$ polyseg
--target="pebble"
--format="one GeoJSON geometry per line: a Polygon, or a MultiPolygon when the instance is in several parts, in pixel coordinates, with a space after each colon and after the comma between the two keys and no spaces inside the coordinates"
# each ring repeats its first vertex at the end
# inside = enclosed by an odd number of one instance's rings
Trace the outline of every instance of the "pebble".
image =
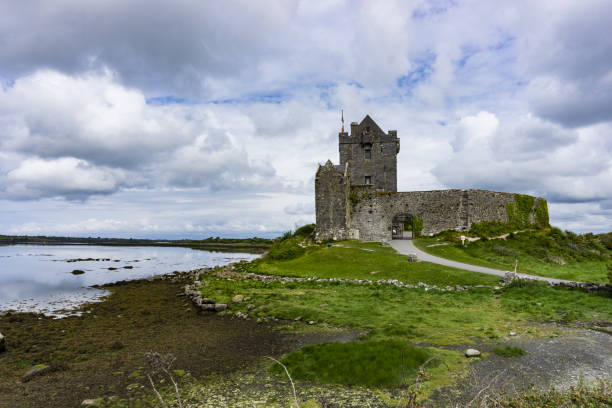
{"type": "Polygon", "coordinates": [[[98,398],[94,399],[87,399],[82,401],[81,406],[86,407],[96,407],[104,400],[101,398],[98,398]]]}

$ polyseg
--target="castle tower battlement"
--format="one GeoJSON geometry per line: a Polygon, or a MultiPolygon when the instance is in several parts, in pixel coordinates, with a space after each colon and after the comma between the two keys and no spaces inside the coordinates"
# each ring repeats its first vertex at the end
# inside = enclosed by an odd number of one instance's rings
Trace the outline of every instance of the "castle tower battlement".
{"type": "Polygon", "coordinates": [[[340,165],[344,167],[345,163],[349,163],[351,184],[359,185],[364,184],[373,184],[377,191],[392,192],[397,192],[397,159],[400,143],[395,130],[391,130],[386,133],[378,126],[370,116],[366,116],[359,124],[355,122],[351,123],[351,133],[339,132],[339,143],[340,165]]]}

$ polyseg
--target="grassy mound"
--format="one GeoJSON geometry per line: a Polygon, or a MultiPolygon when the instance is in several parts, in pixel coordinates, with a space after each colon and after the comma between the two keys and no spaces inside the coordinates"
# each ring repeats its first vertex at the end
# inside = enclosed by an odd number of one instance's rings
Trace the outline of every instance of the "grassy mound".
{"type": "Polygon", "coordinates": [[[298,245],[293,237],[272,247],[266,259],[250,264],[252,272],[275,275],[305,277],[361,279],[375,280],[384,279],[397,279],[407,283],[414,283],[423,282],[442,286],[451,285],[475,285],[479,284],[494,285],[498,282],[498,278],[493,276],[450,268],[425,262],[409,262],[406,256],[398,254],[390,247],[382,247],[376,243],[365,243],[357,241],[343,241],[335,244],[330,248],[319,246],[310,247],[306,250],[298,245]],[[301,254],[292,259],[293,254],[301,254]]]}
{"type": "MultiPolygon", "coordinates": [[[[397,387],[415,378],[418,368],[432,355],[428,350],[411,346],[407,342],[395,341],[381,341],[375,342],[326,343],[305,347],[284,357],[282,361],[294,379],[308,381],[315,383],[324,383],[378,387],[397,387]]],[[[284,375],[284,369],[278,365],[274,365],[272,369],[275,373],[284,375]]]]}
{"type": "Polygon", "coordinates": [[[513,270],[514,261],[518,259],[518,272],[569,280],[601,282],[608,282],[607,265],[612,259],[612,251],[607,246],[606,235],[585,234],[581,235],[562,231],[557,228],[545,228],[509,234],[506,239],[482,239],[462,246],[456,232],[447,232],[433,237],[419,239],[416,243],[420,248],[434,255],[467,263],[507,270],[513,270]]]}
{"type": "Polygon", "coordinates": [[[495,347],[492,351],[493,353],[500,356],[508,358],[513,357],[519,357],[524,355],[527,354],[524,350],[518,347],[514,346],[509,346],[505,345],[507,346],[503,346],[495,347]]]}

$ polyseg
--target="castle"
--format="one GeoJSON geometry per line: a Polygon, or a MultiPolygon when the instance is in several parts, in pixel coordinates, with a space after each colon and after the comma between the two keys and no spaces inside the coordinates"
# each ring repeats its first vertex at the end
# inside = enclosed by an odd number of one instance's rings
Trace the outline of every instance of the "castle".
{"type": "Polygon", "coordinates": [[[364,241],[386,241],[409,236],[412,232],[428,235],[447,230],[469,230],[473,223],[493,221],[548,225],[548,213],[546,200],[526,195],[480,190],[462,190],[458,189],[427,191],[397,192],[397,155],[400,150],[400,141],[395,130],[390,130],[386,133],[368,116],[359,123],[351,123],[350,134],[343,131],[339,133],[340,165],[335,165],[329,160],[323,165],[318,166],[315,179],[316,240],[355,238],[364,241]]]}

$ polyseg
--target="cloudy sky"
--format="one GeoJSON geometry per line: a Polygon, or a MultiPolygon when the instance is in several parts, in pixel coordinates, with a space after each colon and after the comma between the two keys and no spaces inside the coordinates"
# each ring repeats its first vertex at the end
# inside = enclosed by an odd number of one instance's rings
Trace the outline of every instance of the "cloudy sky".
{"type": "Polygon", "coordinates": [[[314,220],[314,173],[319,162],[338,161],[337,137],[341,108],[348,124],[369,113],[384,130],[396,129],[403,145],[398,158],[398,189],[403,191],[451,188],[477,188],[532,194],[548,198],[552,223],[566,230],[612,232],[612,1],[553,0],[500,2],[467,0],[413,1],[245,1],[59,0],[0,1],[0,233],[138,237],[271,236],[314,220]]]}

